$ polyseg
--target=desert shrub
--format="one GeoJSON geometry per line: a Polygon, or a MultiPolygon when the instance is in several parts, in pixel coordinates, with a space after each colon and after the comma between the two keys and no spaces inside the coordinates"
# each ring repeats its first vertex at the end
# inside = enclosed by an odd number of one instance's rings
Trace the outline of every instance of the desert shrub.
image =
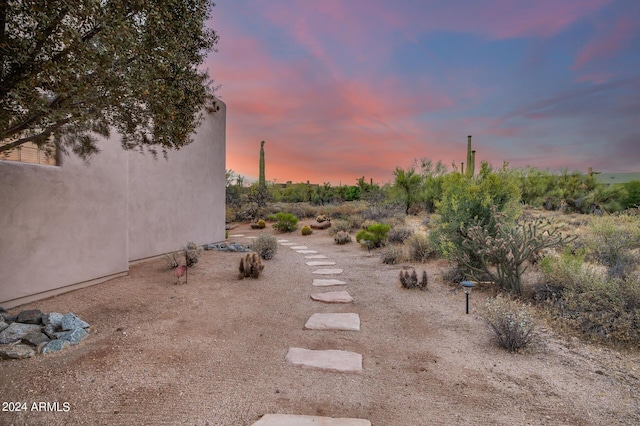
{"type": "Polygon", "coordinates": [[[336,234],[341,231],[348,232],[352,229],[352,225],[351,224],[348,220],[343,219],[339,219],[332,222],[332,228],[331,226],[330,231],[332,234],[336,234]]]}
{"type": "Polygon", "coordinates": [[[535,323],[528,307],[517,301],[499,296],[488,299],[483,312],[483,318],[493,331],[495,339],[499,346],[505,349],[509,352],[518,352],[524,349],[534,341],[535,337],[535,323]]]}
{"type": "Polygon", "coordinates": [[[497,214],[492,218],[495,225],[493,235],[486,226],[475,225],[467,228],[463,246],[466,250],[465,256],[459,258],[463,264],[469,270],[472,277],[479,279],[480,275],[490,277],[501,289],[522,295],[522,276],[530,264],[542,250],[561,246],[572,242],[576,238],[563,236],[547,219],[539,218],[529,221],[517,221],[513,224],[503,221],[502,216],[497,214]],[[467,259],[468,253],[475,253],[473,261],[467,259]]]}
{"type": "Polygon", "coordinates": [[[466,275],[462,268],[456,263],[452,263],[442,274],[442,280],[447,283],[459,286],[462,281],[466,280],[466,275]]]}
{"type": "Polygon", "coordinates": [[[298,218],[294,215],[290,213],[279,212],[275,216],[277,223],[273,224],[273,228],[281,232],[291,232],[295,230],[298,222],[298,218]]]}
{"type": "Polygon", "coordinates": [[[404,218],[405,215],[401,205],[394,204],[388,203],[390,204],[375,205],[371,205],[361,212],[365,220],[369,220],[375,222],[380,222],[393,217],[400,217],[404,218]]]}
{"type": "Polygon", "coordinates": [[[172,270],[179,266],[181,262],[181,253],[179,252],[172,252],[164,255],[164,258],[166,262],[167,268],[168,269],[172,270]]]}
{"type": "Polygon", "coordinates": [[[203,248],[195,243],[193,242],[189,242],[185,245],[181,249],[182,254],[184,254],[187,267],[191,267],[195,265],[198,261],[199,257],[203,252],[203,248]]]}
{"type": "Polygon", "coordinates": [[[397,227],[392,227],[388,233],[387,238],[388,242],[400,244],[406,242],[404,241],[413,235],[413,231],[411,228],[403,226],[397,227]]]}
{"type": "Polygon", "coordinates": [[[437,214],[434,227],[430,234],[433,247],[439,251],[441,255],[456,261],[463,255],[467,264],[470,262],[473,266],[481,266],[476,254],[463,245],[468,227],[478,224],[486,228],[490,236],[495,236],[495,224],[492,219],[496,212],[502,214],[506,222],[514,220],[520,213],[520,189],[516,177],[505,167],[495,172],[487,163],[483,161],[478,177],[469,178],[457,172],[450,173],[444,177],[442,184],[442,199],[436,204],[437,214]]]}
{"type": "Polygon", "coordinates": [[[420,234],[414,234],[407,240],[407,244],[409,253],[409,260],[417,262],[423,262],[428,260],[432,258],[436,255],[436,251],[432,247],[431,243],[426,235],[420,234]]]}
{"type": "Polygon", "coordinates": [[[313,231],[312,230],[309,225],[304,225],[301,229],[301,233],[303,236],[307,236],[312,234],[313,231]]]}
{"type": "Polygon", "coordinates": [[[423,271],[420,281],[414,268],[410,274],[408,271],[400,272],[399,279],[402,287],[408,289],[412,289],[416,288],[422,290],[427,290],[428,280],[426,271],[423,271]]]}
{"type": "Polygon", "coordinates": [[[350,222],[351,226],[351,230],[361,229],[364,222],[365,221],[362,215],[358,214],[357,215],[353,215],[348,218],[349,223],[350,222]]]}
{"type": "Polygon", "coordinates": [[[352,239],[348,232],[344,231],[338,231],[334,237],[334,241],[339,245],[346,244],[352,241],[352,239]]]}
{"type": "Polygon", "coordinates": [[[259,219],[261,220],[258,220],[257,225],[258,229],[264,229],[266,227],[266,223],[263,219],[259,219]]]}
{"type": "Polygon", "coordinates": [[[365,229],[357,233],[356,237],[356,241],[370,248],[375,248],[380,247],[384,244],[387,234],[390,229],[390,226],[385,224],[379,223],[375,223],[370,225],[365,229]]]}
{"type": "Polygon", "coordinates": [[[263,259],[268,260],[273,258],[277,252],[277,246],[278,248],[277,240],[274,236],[266,233],[261,233],[257,239],[255,239],[251,247],[252,250],[257,253],[263,259]]]}
{"type": "Polygon", "coordinates": [[[607,266],[611,277],[624,277],[633,272],[638,262],[637,256],[632,251],[640,246],[640,218],[625,214],[613,216],[593,217],[589,229],[583,240],[589,252],[589,258],[607,266]]]}
{"type": "Polygon", "coordinates": [[[625,279],[611,277],[608,273],[583,262],[584,253],[576,255],[566,252],[561,257],[555,258],[550,257],[543,259],[540,265],[547,284],[560,289],[558,299],[550,308],[560,325],[577,332],[590,339],[610,344],[637,347],[640,343],[640,278],[636,272],[625,279]]]}
{"type": "Polygon", "coordinates": [[[397,264],[405,260],[404,250],[402,246],[394,245],[388,245],[380,253],[382,260],[383,264],[397,264]]]}
{"type": "Polygon", "coordinates": [[[278,220],[277,215],[275,213],[267,215],[267,220],[273,222],[274,222],[278,220]]]}
{"type": "Polygon", "coordinates": [[[260,275],[264,268],[264,265],[260,257],[256,252],[252,252],[247,254],[244,258],[241,258],[239,268],[239,279],[249,278],[253,278],[257,279],[260,275]]]}

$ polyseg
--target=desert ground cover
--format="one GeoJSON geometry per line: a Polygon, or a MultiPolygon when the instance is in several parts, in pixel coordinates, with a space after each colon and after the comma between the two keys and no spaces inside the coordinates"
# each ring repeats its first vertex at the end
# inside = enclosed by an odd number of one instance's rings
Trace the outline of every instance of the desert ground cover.
{"type": "MultiPolygon", "coordinates": [[[[337,262],[354,304],[330,305],[312,301],[309,294],[323,290],[311,286],[314,267],[306,265],[304,255],[281,245],[259,279],[237,280],[240,253],[206,251],[189,274],[187,285],[175,285],[175,279],[161,258],[133,266],[128,276],[13,309],[11,313],[26,309],[75,313],[91,324],[90,337],[81,344],[60,353],[20,360],[1,361],[0,393],[4,402],[69,402],[69,412],[0,412],[0,425],[141,424],[250,425],[268,412],[370,419],[373,425],[523,424],[534,425],[581,425],[640,424],[640,357],[637,351],[617,351],[556,333],[539,318],[539,342],[525,353],[511,354],[493,344],[491,332],[478,314],[489,293],[472,291],[470,315],[464,313],[464,292],[440,278],[447,266],[443,259],[421,264],[384,265],[377,251],[369,252],[355,243],[336,245],[327,229],[304,237],[298,232],[276,236],[303,244],[337,262]],[[288,347],[349,350],[363,355],[363,373],[344,374],[303,369],[284,363],[288,347]],[[361,316],[360,332],[303,330],[306,320],[316,312],[356,312],[361,316]],[[400,289],[398,272],[411,267],[429,272],[428,291],[400,289]]],[[[261,232],[242,224],[230,233],[245,236],[231,239],[246,244],[261,232]]]]}

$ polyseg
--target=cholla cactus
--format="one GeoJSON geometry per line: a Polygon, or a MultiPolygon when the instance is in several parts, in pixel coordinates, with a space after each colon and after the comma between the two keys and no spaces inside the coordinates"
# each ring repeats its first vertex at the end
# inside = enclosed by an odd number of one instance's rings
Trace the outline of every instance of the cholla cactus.
{"type": "Polygon", "coordinates": [[[522,294],[521,278],[528,266],[543,249],[563,246],[573,241],[577,237],[568,237],[561,234],[558,227],[551,227],[550,221],[541,217],[526,221],[516,221],[514,225],[503,222],[499,217],[495,216],[497,222],[495,236],[492,236],[486,228],[479,226],[473,226],[467,229],[467,236],[463,243],[468,250],[477,254],[481,267],[475,266],[469,262],[465,265],[474,272],[487,275],[502,288],[517,294],[522,294]],[[495,269],[491,266],[495,264],[495,269]]]}
{"type": "Polygon", "coordinates": [[[261,273],[264,268],[261,258],[254,252],[253,252],[246,255],[246,257],[240,260],[239,271],[239,279],[249,278],[253,278],[257,279],[261,273]]]}
{"type": "Polygon", "coordinates": [[[348,232],[344,231],[338,231],[335,236],[334,239],[335,243],[340,245],[345,244],[346,244],[352,241],[352,239],[348,232]]]}

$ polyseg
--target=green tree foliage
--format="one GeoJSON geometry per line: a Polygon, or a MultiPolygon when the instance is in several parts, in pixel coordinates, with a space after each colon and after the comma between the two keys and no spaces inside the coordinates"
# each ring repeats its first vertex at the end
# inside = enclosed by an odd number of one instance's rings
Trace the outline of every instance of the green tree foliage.
{"type": "Polygon", "coordinates": [[[356,241],[370,248],[374,248],[381,247],[385,242],[387,235],[390,229],[390,225],[379,223],[375,223],[370,225],[365,229],[357,233],[356,237],[356,241]]]}
{"type": "Polygon", "coordinates": [[[635,180],[627,183],[625,186],[627,193],[627,195],[623,201],[623,208],[629,208],[640,207],[640,181],[635,180]]]}
{"type": "Polygon", "coordinates": [[[0,152],[10,150],[29,141],[43,146],[52,136],[60,149],[70,149],[84,159],[98,151],[94,135],[108,136],[112,127],[122,135],[122,146],[126,149],[146,149],[155,154],[158,150],[178,149],[191,141],[191,135],[201,120],[203,107],[213,108],[213,90],[207,72],[197,68],[219,39],[214,31],[206,28],[205,23],[210,17],[213,4],[208,0],[51,0],[15,0],[3,2],[0,47],[0,143],[0,152]]]}
{"type": "Polygon", "coordinates": [[[405,214],[409,214],[409,210],[419,201],[422,183],[422,179],[419,173],[417,174],[414,167],[410,167],[406,171],[399,167],[394,170],[394,187],[403,203],[405,210],[405,214]]]}
{"type": "Polygon", "coordinates": [[[421,198],[425,208],[427,211],[431,212],[435,211],[436,204],[440,201],[442,197],[443,183],[447,170],[446,166],[440,161],[435,164],[429,159],[424,158],[420,160],[420,174],[422,178],[422,193],[421,198]]]}
{"type": "Polygon", "coordinates": [[[444,177],[442,185],[443,192],[441,201],[436,204],[436,211],[438,215],[435,222],[435,228],[430,234],[433,245],[443,256],[455,259],[463,257],[465,261],[481,267],[477,254],[470,251],[464,247],[463,242],[467,235],[466,231],[470,226],[479,225],[485,227],[490,236],[495,236],[495,222],[493,218],[495,212],[502,214],[506,223],[513,221],[521,212],[520,203],[520,189],[516,178],[505,166],[498,171],[494,171],[487,162],[483,162],[477,176],[470,179],[458,172],[452,172],[444,177]]]}

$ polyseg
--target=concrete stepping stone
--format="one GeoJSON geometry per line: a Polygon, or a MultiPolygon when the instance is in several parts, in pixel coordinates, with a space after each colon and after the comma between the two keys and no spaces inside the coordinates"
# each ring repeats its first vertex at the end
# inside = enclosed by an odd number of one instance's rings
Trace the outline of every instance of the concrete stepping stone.
{"type": "Polygon", "coordinates": [[[251,426],[371,426],[371,422],[363,419],[349,418],[337,418],[301,415],[281,414],[266,414],[251,426]]]}
{"type": "Polygon", "coordinates": [[[310,250],[304,249],[306,250],[296,250],[297,253],[304,254],[317,254],[318,252],[314,250],[310,250]]]}
{"type": "Polygon", "coordinates": [[[305,259],[327,259],[327,256],[319,254],[314,254],[306,256],[305,255],[305,259]]]}
{"type": "Polygon", "coordinates": [[[311,350],[300,348],[289,348],[285,361],[290,364],[300,366],[303,368],[313,369],[325,371],[358,373],[362,372],[362,355],[354,352],[338,350],[311,350]]]}
{"type": "Polygon", "coordinates": [[[311,297],[313,300],[322,302],[327,303],[353,303],[353,299],[351,295],[346,291],[342,290],[343,291],[337,291],[327,292],[312,294],[311,297]]]}
{"type": "Polygon", "coordinates": [[[297,244],[298,243],[289,242],[285,242],[283,243],[279,243],[283,246],[292,246],[297,244]]]}
{"type": "Polygon", "coordinates": [[[339,280],[335,279],[314,279],[312,285],[320,287],[331,286],[346,285],[346,282],[344,281],[339,280]]]}
{"type": "Polygon", "coordinates": [[[309,248],[307,246],[299,245],[297,246],[291,246],[291,249],[298,250],[305,250],[309,248]]]}
{"type": "Polygon", "coordinates": [[[356,313],[315,313],[309,318],[304,327],[305,329],[318,330],[333,330],[356,331],[360,331],[360,316],[356,313]]]}
{"type": "Polygon", "coordinates": [[[278,243],[282,243],[289,242],[289,240],[285,239],[278,239],[277,241],[278,243]]]}
{"type": "Polygon", "coordinates": [[[319,269],[312,272],[314,274],[326,275],[337,274],[341,274],[343,271],[343,269],[319,269]]]}
{"type": "Polygon", "coordinates": [[[243,234],[230,234],[229,237],[242,237],[245,235],[243,234]]]}
{"type": "Polygon", "coordinates": [[[336,262],[332,261],[307,261],[309,262],[304,262],[309,266],[327,266],[336,265],[336,262]]]}
{"type": "Polygon", "coordinates": [[[255,236],[249,236],[244,238],[248,239],[256,239],[259,237],[255,236]]]}

